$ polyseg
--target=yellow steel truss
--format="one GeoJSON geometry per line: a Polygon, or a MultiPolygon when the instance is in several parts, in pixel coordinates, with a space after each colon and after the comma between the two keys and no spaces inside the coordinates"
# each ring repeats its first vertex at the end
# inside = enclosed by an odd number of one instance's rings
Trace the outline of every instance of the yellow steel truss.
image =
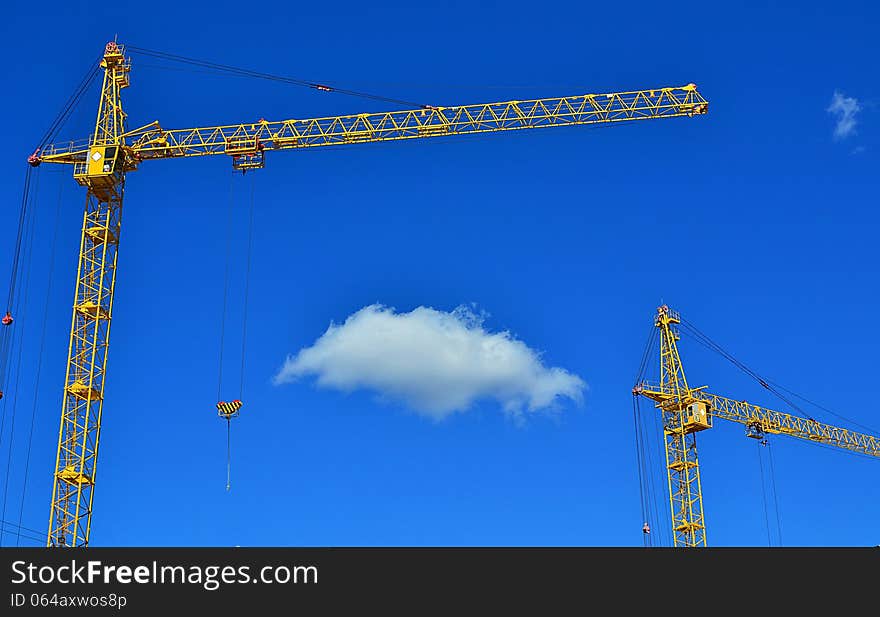
{"type": "Polygon", "coordinates": [[[680,321],[680,315],[665,305],[658,308],[655,325],[660,331],[660,383],[641,382],[633,388],[633,393],[653,400],[663,417],[668,479],[674,543],[675,546],[706,546],[706,527],[703,514],[701,486],[695,433],[712,427],[715,418],[736,422],[747,427],[749,437],[767,434],[783,434],[880,458],[880,437],[856,432],[827,424],[716,395],[706,391],[706,386],[692,388],[688,386],[677,346],[680,336],[676,328],[680,321]]]}
{"type": "Polygon", "coordinates": [[[87,189],[69,352],[47,543],[51,546],[88,546],[89,539],[105,379],[125,175],[145,160],[222,154],[230,156],[236,169],[262,168],[266,151],[578,125],[601,124],[707,114],[708,104],[694,84],[633,91],[458,106],[269,122],[262,119],[253,123],[165,131],[156,121],[128,132],[119,92],[129,85],[130,62],[122,46],[112,42],[106,46],[102,64],[104,76],[95,129],[90,139],[46,146],[29,158],[31,165],[46,163],[72,164],[74,178],[87,189]]]}
{"type": "Polygon", "coordinates": [[[677,347],[679,336],[674,326],[680,322],[679,315],[664,305],[659,308],[654,324],[661,330],[661,360],[660,364],[661,384],[668,395],[657,403],[662,412],[668,484],[674,541],[675,546],[706,546],[706,532],[703,515],[702,498],[696,440],[696,432],[704,428],[687,420],[688,407],[693,403],[692,391],[688,386],[677,347]]]}
{"type": "Polygon", "coordinates": [[[86,206],[82,224],[78,272],[75,292],[65,387],[64,391],[47,542],[48,546],[88,546],[105,379],[124,183],[124,171],[104,156],[107,148],[114,148],[124,130],[125,115],[121,107],[119,91],[128,85],[128,64],[121,51],[113,42],[106,49],[102,64],[105,70],[95,131],[91,143],[91,171],[78,164],[74,170],[77,180],[87,187],[86,206]]]}
{"type": "MultiPolygon", "coordinates": [[[[222,154],[239,156],[268,151],[375,142],[539,128],[609,123],[707,114],[708,104],[692,83],[684,86],[635,91],[446,107],[272,122],[263,120],[253,123],[186,129],[163,130],[157,121],[123,135],[126,169],[134,169],[141,161],[149,159],[222,154]]],[[[38,157],[41,162],[71,163],[85,161],[89,154],[88,144],[83,141],[44,146],[38,157]]]]}

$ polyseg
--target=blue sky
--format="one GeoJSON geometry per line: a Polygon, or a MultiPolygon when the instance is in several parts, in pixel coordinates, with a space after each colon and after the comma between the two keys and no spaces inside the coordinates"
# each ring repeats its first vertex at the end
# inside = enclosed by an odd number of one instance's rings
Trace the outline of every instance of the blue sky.
{"type": "MultiPolygon", "coordinates": [[[[239,3],[114,3],[114,10],[50,2],[8,12],[3,26],[6,138],[2,175],[7,226],[0,227],[0,261],[9,272],[24,161],[104,43],[116,34],[123,43],[440,106],[697,83],[710,105],[708,116],[590,129],[580,128],[270,154],[264,171],[232,179],[235,214],[226,354],[227,398],[236,397],[246,255],[246,208],[252,181],[256,202],[243,409],[233,426],[232,491],[225,486],[225,425],[215,414],[230,164],[222,157],[148,163],[128,178],[91,545],[552,545],[641,546],[642,525],[630,391],[656,305],[665,301],[753,369],[851,420],[880,431],[880,412],[871,395],[876,380],[877,232],[878,105],[876,25],[880,11],[868,2],[843,2],[827,7],[788,3],[745,3],[718,9],[708,3],[629,3],[625,8],[573,3],[496,3],[291,5],[267,2],[252,10],[239,3]],[[398,400],[377,400],[375,391],[317,388],[312,377],[277,386],[272,379],[286,359],[362,308],[378,303],[405,313],[422,306],[446,312],[472,303],[488,314],[482,327],[514,337],[586,383],[581,406],[561,398],[555,411],[513,419],[492,399],[436,422],[398,400]],[[828,112],[836,91],[859,102],[851,134],[835,138],[836,117],[828,112]]],[[[47,524],[83,193],[65,169],[42,167],[27,297],[16,324],[24,338],[19,404],[9,395],[0,404],[5,421],[0,449],[8,519],[43,532],[47,524]],[[35,384],[50,265],[53,269],[39,384],[35,384]],[[28,449],[34,390],[38,393],[32,441],[28,449]]],[[[395,109],[393,105],[277,84],[168,68],[158,60],[134,55],[130,89],[123,92],[131,127],[159,119],[166,128],[395,109]]],[[[880,543],[880,487],[877,461],[779,437],[771,443],[783,545],[874,545],[880,543]]],[[[767,546],[759,454],[738,425],[721,425],[699,437],[709,544],[731,546],[767,546]]],[[[681,349],[689,379],[718,393],[782,409],[781,403],[686,338],[681,349]]],[[[61,133],[62,138],[87,137],[93,124],[97,92],[92,89],[61,133]]],[[[815,418],[849,426],[817,410],[815,418]]]]}

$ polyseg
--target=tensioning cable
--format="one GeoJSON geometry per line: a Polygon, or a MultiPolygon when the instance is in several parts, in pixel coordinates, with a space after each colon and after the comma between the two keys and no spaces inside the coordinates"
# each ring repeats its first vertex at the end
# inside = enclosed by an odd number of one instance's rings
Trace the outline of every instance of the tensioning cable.
{"type": "Polygon", "coordinates": [[[413,106],[423,109],[432,109],[431,105],[421,104],[399,99],[331,86],[325,83],[278,75],[222,64],[140,47],[128,45],[127,49],[132,52],[160,59],[173,61],[215,70],[240,76],[249,77],[301,86],[324,92],[332,92],[396,104],[407,106],[413,106]]]}

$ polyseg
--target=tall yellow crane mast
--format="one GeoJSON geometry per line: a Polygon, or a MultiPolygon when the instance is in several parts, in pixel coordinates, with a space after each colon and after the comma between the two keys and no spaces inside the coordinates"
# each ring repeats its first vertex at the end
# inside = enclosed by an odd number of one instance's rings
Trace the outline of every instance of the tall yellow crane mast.
{"type": "Polygon", "coordinates": [[[665,305],[658,307],[654,323],[660,335],[660,383],[639,381],[632,390],[634,396],[642,396],[652,400],[662,415],[668,485],[674,546],[699,547],[707,545],[701,481],[695,433],[712,428],[714,419],[727,420],[745,425],[747,437],[763,439],[766,434],[780,434],[880,458],[880,437],[848,430],[806,418],[772,410],[746,402],[723,397],[706,391],[707,386],[689,387],[678,349],[680,314],[665,305]]]}
{"type": "MultiPolygon", "coordinates": [[[[47,542],[48,546],[88,546],[100,432],[125,175],[146,160],[221,154],[231,156],[234,170],[263,168],[267,151],[566,126],[599,124],[700,115],[708,112],[708,103],[694,84],[632,91],[445,107],[423,105],[420,109],[306,119],[255,122],[178,130],[164,130],[157,121],[129,131],[120,92],[129,85],[130,59],[125,56],[124,47],[114,42],[107,43],[100,65],[104,72],[95,130],[88,140],[42,146],[28,158],[30,164],[55,163],[72,165],[75,180],[87,190],[60,428],[47,542]]],[[[330,87],[310,84],[318,90],[333,91],[330,87]]]]}

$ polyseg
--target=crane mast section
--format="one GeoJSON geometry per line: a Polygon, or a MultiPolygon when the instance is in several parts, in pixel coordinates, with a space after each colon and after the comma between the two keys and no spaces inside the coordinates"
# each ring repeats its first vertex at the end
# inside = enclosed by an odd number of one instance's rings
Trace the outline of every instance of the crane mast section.
{"type": "MultiPolygon", "coordinates": [[[[359,143],[366,143],[564,126],[598,124],[699,115],[707,113],[709,104],[692,83],[685,86],[623,92],[445,107],[429,107],[422,109],[270,122],[263,120],[253,123],[185,129],[164,130],[155,122],[124,134],[127,170],[134,169],[141,160],[223,154],[235,156],[266,150],[284,150],[359,143]]],[[[46,146],[38,155],[41,162],[68,163],[85,160],[88,153],[88,143],[72,143],[46,146]]]]}
{"type": "Polygon", "coordinates": [[[660,361],[660,376],[664,389],[674,394],[659,405],[662,410],[670,508],[674,542],[674,546],[696,547],[708,545],[702,501],[701,481],[695,431],[687,416],[690,393],[677,345],[680,337],[675,326],[680,323],[680,315],[663,305],[658,311],[654,325],[661,330],[660,361]]]}
{"type": "Polygon", "coordinates": [[[47,546],[88,547],[94,495],[115,282],[125,174],[114,158],[104,158],[103,153],[115,149],[124,128],[125,118],[120,99],[120,90],[128,86],[129,63],[124,57],[122,47],[109,42],[101,65],[105,70],[102,91],[89,160],[74,164],[74,177],[88,189],[82,227],[77,278],[75,287],[66,375],[58,440],[47,541],[47,546]]]}

